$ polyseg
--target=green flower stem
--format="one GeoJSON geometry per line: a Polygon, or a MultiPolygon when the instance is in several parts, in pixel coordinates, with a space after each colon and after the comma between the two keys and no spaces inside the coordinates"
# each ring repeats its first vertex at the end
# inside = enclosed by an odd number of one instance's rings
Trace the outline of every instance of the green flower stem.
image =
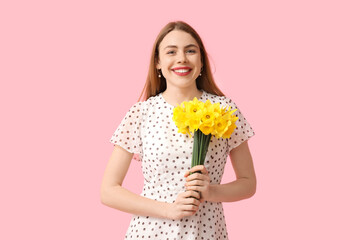
{"type": "Polygon", "coordinates": [[[195,130],[194,136],[193,149],[192,160],[191,167],[195,166],[196,165],[197,151],[197,136],[196,138],[197,133],[195,130]]]}
{"type": "Polygon", "coordinates": [[[196,165],[200,164],[199,163],[199,158],[201,151],[201,134],[199,130],[197,132],[197,148],[198,150],[196,160],[196,165]]]}
{"type": "Polygon", "coordinates": [[[202,132],[200,130],[196,130],[194,133],[193,152],[192,156],[192,160],[191,167],[193,167],[199,165],[204,165],[205,160],[208,149],[212,135],[210,134],[206,135],[202,132]]]}
{"type": "MultiPolygon", "coordinates": [[[[199,165],[204,165],[205,160],[208,149],[212,135],[210,134],[206,135],[202,132],[200,130],[196,130],[194,133],[193,151],[191,167],[193,167],[199,165]]],[[[200,173],[201,175],[201,171],[197,171],[193,173],[200,173]]],[[[189,175],[193,174],[191,171],[189,175]]],[[[201,194],[199,191],[200,197],[201,199],[201,194]]]]}
{"type": "Polygon", "coordinates": [[[200,158],[202,149],[201,147],[202,143],[203,138],[202,140],[202,135],[200,130],[198,130],[198,139],[199,137],[198,143],[197,141],[199,151],[198,154],[196,164],[199,165],[200,161],[199,162],[200,158]]]}
{"type": "Polygon", "coordinates": [[[212,135],[210,134],[209,134],[205,136],[205,141],[203,147],[204,147],[203,156],[201,160],[201,163],[199,164],[204,165],[204,163],[208,149],[209,145],[212,135]]]}

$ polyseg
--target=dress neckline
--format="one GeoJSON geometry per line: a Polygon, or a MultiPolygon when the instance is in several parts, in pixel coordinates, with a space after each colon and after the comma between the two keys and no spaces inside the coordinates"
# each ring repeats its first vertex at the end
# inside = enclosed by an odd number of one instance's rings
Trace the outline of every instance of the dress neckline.
{"type": "MultiPolygon", "coordinates": [[[[162,91],[159,95],[163,102],[167,105],[171,107],[171,109],[177,107],[175,106],[174,106],[166,101],[162,94],[164,93],[162,91]]],[[[200,90],[202,91],[202,95],[197,99],[199,100],[203,99],[205,95],[205,91],[204,90],[200,90]]]]}

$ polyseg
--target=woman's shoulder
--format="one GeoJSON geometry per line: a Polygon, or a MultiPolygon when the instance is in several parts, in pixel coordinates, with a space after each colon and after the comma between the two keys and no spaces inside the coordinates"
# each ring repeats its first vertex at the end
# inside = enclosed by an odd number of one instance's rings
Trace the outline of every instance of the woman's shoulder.
{"type": "Polygon", "coordinates": [[[236,105],[235,103],[230,97],[226,96],[221,96],[206,92],[207,91],[203,91],[205,92],[205,100],[210,100],[211,103],[215,103],[219,102],[221,106],[231,106],[232,108],[236,107],[236,105]]]}
{"type": "Polygon", "coordinates": [[[143,109],[147,108],[145,109],[147,110],[151,109],[155,107],[159,107],[161,104],[162,103],[160,93],[159,94],[149,97],[147,100],[143,101],[143,109]]]}
{"type": "Polygon", "coordinates": [[[159,100],[159,95],[155,95],[157,96],[152,96],[147,99],[148,100],[143,101],[139,101],[133,104],[130,109],[132,111],[145,111],[150,107],[158,104],[159,100]]]}
{"type": "Polygon", "coordinates": [[[149,97],[149,98],[144,101],[139,101],[134,103],[131,107],[132,108],[140,109],[139,108],[145,109],[143,108],[148,107],[155,104],[159,101],[159,93],[158,95],[149,97]]]}

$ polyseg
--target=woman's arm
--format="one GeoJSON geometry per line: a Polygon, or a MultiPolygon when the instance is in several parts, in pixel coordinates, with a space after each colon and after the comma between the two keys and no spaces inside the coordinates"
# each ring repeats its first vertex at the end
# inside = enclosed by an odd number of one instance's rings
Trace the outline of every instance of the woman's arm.
{"type": "Polygon", "coordinates": [[[105,205],[125,212],[142,216],[148,216],[175,220],[194,215],[199,208],[200,200],[196,200],[200,198],[200,194],[194,191],[179,192],[176,199],[173,203],[157,201],[131,192],[121,186],[130,165],[133,155],[121,147],[116,145],[111,156],[108,164],[106,168],[101,187],[101,202],[105,205]]]}
{"type": "Polygon", "coordinates": [[[226,184],[214,185],[210,185],[210,199],[207,201],[218,202],[233,202],[252,197],[256,191],[256,177],[251,154],[248,146],[248,142],[246,141],[235,148],[231,150],[230,155],[232,165],[236,175],[236,180],[226,184]]]}
{"type": "Polygon", "coordinates": [[[117,145],[116,144],[105,170],[101,186],[101,203],[112,208],[114,208],[124,212],[144,216],[150,216],[160,218],[168,218],[167,213],[167,203],[158,201],[141,196],[130,191],[122,187],[122,184],[130,164],[132,160],[133,154],[129,152],[117,145]]]}
{"type": "Polygon", "coordinates": [[[230,152],[230,156],[237,180],[226,184],[217,184],[211,185],[209,174],[204,165],[195,166],[185,173],[186,181],[185,185],[187,190],[197,191],[201,192],[201,202],[205,201],[218,202],[233,202],[248,198],[254,195],[256,191],[256,178],[251,155],[250,152],[247,141],[245,141],[230,152]],[[195,173],[190,176],[190,172],[195,172],[197,171],[201,171],[201,173],[195,173]]]}

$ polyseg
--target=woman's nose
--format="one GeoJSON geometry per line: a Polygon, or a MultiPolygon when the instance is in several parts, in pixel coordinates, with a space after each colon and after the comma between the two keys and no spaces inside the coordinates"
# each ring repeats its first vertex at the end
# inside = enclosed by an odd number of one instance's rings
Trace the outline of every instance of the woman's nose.
{"type": "Polygon", "coordinates": [[[180,52],[178,56],[180,56],[178,58],[178,62],[187,62],[187,58],[185,53],[184,52],[180,52]]]}

